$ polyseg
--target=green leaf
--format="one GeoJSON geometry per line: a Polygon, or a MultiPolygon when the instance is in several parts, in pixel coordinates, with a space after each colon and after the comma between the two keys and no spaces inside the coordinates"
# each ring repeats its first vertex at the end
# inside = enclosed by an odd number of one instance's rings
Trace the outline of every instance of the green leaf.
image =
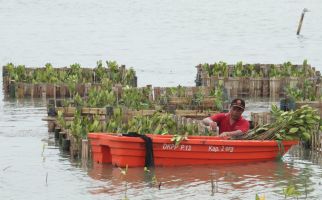
{"type": "Polygon", "coordinates": [[[303,132],[302,135],[304,140],[306,141],[310,140],[311,136],[311,134],[307,132],[303,132]]]}
{"type": "Polygon", "coordinates": [[[306,121],[308,124],[312,124],[316,123],[314,120],[310,119],[306,121]]]}
{"type": "Polygon", "coordinates": [[[300,129],[298,128],[292,128],[288,131],[291,133],[295,133],[300,129]]]}

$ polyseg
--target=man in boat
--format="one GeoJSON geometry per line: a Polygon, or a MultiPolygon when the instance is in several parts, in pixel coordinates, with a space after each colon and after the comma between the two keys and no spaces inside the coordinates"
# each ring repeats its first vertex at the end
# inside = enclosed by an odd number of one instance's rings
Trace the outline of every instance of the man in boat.
{"type": "Polygon", "coordinates": [[[215,131],[219,128],[219,136],[222,137],[236,137],[244,135],[249,129],[249,124],[248,120],[247,120],[242,117],[242,113],[244,112],[245,108],[245,102],[243,99],[237,98],[232,101],[230,105],[230,109],[228,113],[219,113],[203,119],[202,121],[204,125],[209,126],[210,130],[215,131]]]}

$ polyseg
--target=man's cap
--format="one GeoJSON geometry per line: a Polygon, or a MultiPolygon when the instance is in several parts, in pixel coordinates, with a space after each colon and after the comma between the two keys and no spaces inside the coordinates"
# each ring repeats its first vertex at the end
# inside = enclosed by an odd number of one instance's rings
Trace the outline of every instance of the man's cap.
{"type": "Polygon", "coordinates": [[[241,99],[236,98],[238,99],[234,99],[231,103],[231,107],[238,107],[244,110],[245,108],[245,101],[241,99]]]}

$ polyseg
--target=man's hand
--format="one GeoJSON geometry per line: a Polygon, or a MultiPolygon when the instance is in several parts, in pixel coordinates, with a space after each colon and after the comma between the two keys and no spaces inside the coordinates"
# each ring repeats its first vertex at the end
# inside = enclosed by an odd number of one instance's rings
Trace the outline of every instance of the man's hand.
{"type": "Polygon", "coordinates": [[[217,130],[217,123],[214,121],[209,117],[208,117],[204,119],[203,118],[202,122],[204,125],[209,126],[211,131],[217,130]]]}
{"type": "Polygon", "coordinates": [[[217,131],[217,123],[215,122],[210,122],[209,125],[212,131],[217,131]]]}
{"type": "Polygon", "coordinates": [[[231,137],[231,133],[229,132],[223,132],[218,136],[221,137],[231,137]]]}

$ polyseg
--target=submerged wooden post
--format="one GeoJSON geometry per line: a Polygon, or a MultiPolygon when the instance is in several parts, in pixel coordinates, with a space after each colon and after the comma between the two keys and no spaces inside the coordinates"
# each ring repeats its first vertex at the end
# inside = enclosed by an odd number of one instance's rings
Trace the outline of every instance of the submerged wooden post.
{"type": "Polygon", "coordinates": [[[83,139],[82,142],[82,160],[86,161],[88,160],[89,152],[88,141],[87,139],[83,139]]]}
{"type": "Polygon", "coordinates": [[[302,12],[298,27],[297,31],[297,35],[301,34],[300,33],[303,21],[305,12],[306,12],[310,11],[306,8],[304,8],[302,12]]]}

